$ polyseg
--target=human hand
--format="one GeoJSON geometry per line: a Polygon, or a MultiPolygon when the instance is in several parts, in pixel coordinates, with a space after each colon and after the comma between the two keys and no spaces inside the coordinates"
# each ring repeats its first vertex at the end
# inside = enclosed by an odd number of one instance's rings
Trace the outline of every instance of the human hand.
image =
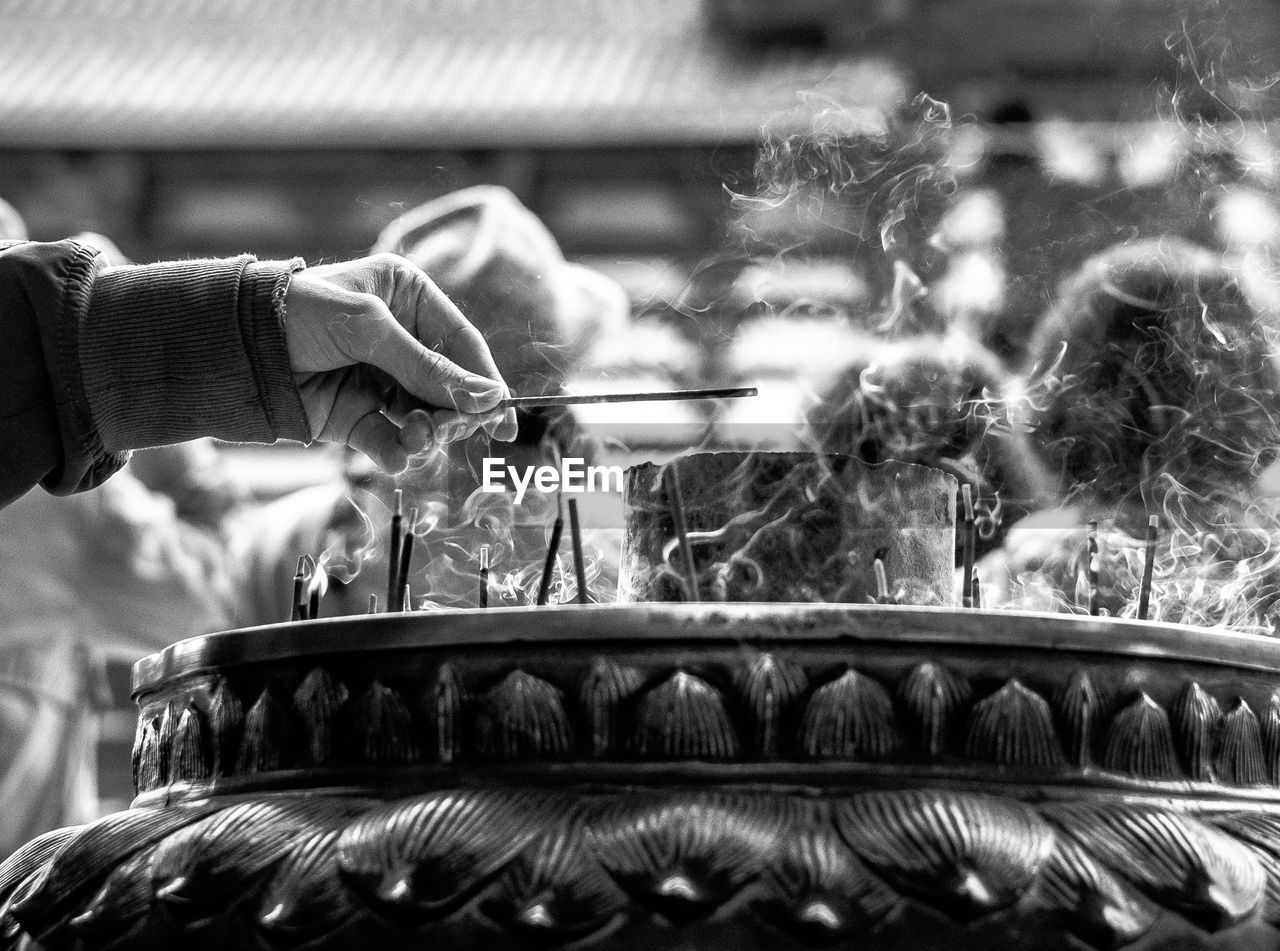
{"type": "Polygon", "coordinates": [[[497,440],[510,441],[516,434],[515,410],[497,408],[509,392],[481,335],[424,272],[400,256],[381,254],[349,262],[309,268],[294,275],[286,295],[284,323],[289,356],[314,439],[344,443],[366,454],[388,473],[404,470],[411,455],[468,436],[481,427],[497,440]]]}

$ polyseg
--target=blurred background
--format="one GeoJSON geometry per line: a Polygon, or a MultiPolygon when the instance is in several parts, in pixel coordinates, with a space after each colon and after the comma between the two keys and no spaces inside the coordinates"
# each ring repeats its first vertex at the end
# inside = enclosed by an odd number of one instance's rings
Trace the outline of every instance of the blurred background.
{"type": "MultiPolygon", "coordinates": [[[[542,222],[569,263],[588,266],[625,292],[625,314],[586,347],[565,382],[616,389],[759,383],[769,397],[748,407],[672,407],[665,416],[601,417],[632,459],[677,450],[691,439],[732,446],[741,423],[776,424],[781,449],[843,357],[844,334],[893,322],[958,328],[1012,367],[1027,359],[1027,338],[1063,280],[1091,255],[1120,242],[1174,235],[1264,265],[1280,253],[1276,116],[1280,7],[1272,0],[1204,4],[1188,0],[353,0],[0,0],[0,200],[0,235],[48,240],[88,231],[122,261],[239,254],[335,261],[367,253],[414,208],[470,186],[501,186],[542,222]]],[[[0,636],[26,646],[57,631],[62,655],[7,649],[0,674],[12,723],[44,718],[44,737],[15,736],[0,754],[29,772],[10,781],[9,795],[38,799],[31,771],[52,742],[85,751],[71,774],[44,777],[62,821],[124,804],[132,795],[126,764],[134,728],[127,669],[138,655],[185,635],[274,619],[275,603],[245,616],[245,578],[259,569],[272,577],[305,545],[318,552],[332,524],[304,527],[305,513],[326,510],[353,461],[327,449],[204,446],[173,461],[141,459],[136,481],[78,501],[29,497],[1,518],[0,636]],[[243,519],[280,526],[285,538],[265,539],[235,526],[243,519]]],[[[1260,308],[1277,299],[1263,266],[1254,294],[1260,308]]],[[[31,814],[10,829],[14,845],[43,820],[31,814]]]]}

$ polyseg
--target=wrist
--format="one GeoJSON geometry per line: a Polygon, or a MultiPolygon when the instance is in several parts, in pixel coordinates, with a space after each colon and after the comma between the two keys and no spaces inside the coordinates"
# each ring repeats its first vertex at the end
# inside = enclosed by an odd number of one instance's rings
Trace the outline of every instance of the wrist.
{"type": "Polygon", "coordinates": [[[79,334],[81,370],[89,406],[105,447],[115,450],[167,444],[207,435],[233,441],[271,442],[281,438],[306,440],[309,432],[288,361],[281,320],[289,276],[302,262],[256,262],[247,255],[232,259],[175,262],[111,268],[98,275],[79,334]]]}

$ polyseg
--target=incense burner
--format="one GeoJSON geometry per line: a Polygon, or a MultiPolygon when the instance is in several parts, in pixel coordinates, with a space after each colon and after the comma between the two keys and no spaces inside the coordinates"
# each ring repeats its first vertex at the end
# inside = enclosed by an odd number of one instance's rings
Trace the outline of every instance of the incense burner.
{"type": "Polygon", "coordinates": [[[0,927],[11,942],[44,949],[171,948],[628,948],[1251,948],[1280,946],[1280,643],[1259,637],[1108,619],[890,606],[651,604],[377,615],[235,631],[182,642],[137,664],[134,677],[141,714],[134,760],[138,797],[130,810],[39,838],[0,866],[0,927]]]}

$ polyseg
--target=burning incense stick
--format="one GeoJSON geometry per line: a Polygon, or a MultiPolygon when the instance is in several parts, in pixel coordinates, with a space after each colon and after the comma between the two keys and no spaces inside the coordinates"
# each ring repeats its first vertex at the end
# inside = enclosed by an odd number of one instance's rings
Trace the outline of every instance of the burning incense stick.
{"type": "Polygon", "coordinates": [[[530,408],[593,404],[747,398],[758,395],[758,390],[753,387],[702,389],[604,394],[565,394],[507,398],[499,404],[501,408],[530,408]]]}
{"type": "Polygon", "coordinates": [[[368,599],[368,614],[376,614],[378,611],[378,597],[376,593],[370,593],[368,599]]]}
{"type": "Polygon", "coordinates": [[[677,463],[674,459],[664,470],[664,477],[667,481],[670,511],[678,542],[687,590],[688,600],[692,602],[701,601],[696,569],[688,536],[688,529],[684,509],[682,491],[680,483],[677,463]]]}
{"type": "Polygon", "coordinates": [[[1090,616],[1099,616],[1099,585],[1100,563],[1098,531],[1098,523],[1096,519],[1090,519],[1088,523],[1088,570],[1087,574],[1088,588],[1088,608],[1090,616]]]}
{"type": "Polygon", "coordinates": [[[293,579],[293,591],[291,611],[291,620],[296,621],[303,620],[306,611],[305,588],[305,576],[304,571],[305,561],[303,556],[299,556],[295,575],[293,579]]]}
{"type": "Polygon", "coordinates": [[[563,532],[564,522],[561,497],[557,495],[557,516],[554,521],[544,564],[544,568],[538,591],[536,604],[540,606],[548,603],[550,586],[552,579],[563,532]]]}
{"type": "Polygon", "coordinates": [[[587,589],[586,570],[582,536],[580,526],[576,499],[570,498],[568,502],[569,522],[572,548],[577,586],[577,602],[581,604],[589,603],[587,589]]]}
{"type": "Polygon", "coordinates": [[[397,588],[401,591],[407,585],[414,546],[414,527],[417,523],[418,517],[418,510],[415,506],[410,513],[409,527],[404,531],[398,562],[397,588]]]}
{"type": "Polygon", "coordinates": [[[300,600],[300,610],[302,619],[307,620],[314,619],[318,614],[319,609],[318,580],[319,568],[314,558],[309,554],[304,553],[300,558],[300,563],[307,582],[304,595],[300,600]]]}
{"type": "Polygon", "coordinates": [[[394,611],[401,589],[399,585],[399,563],[402,528],[402,514],[403,492],[400,488],[394,491],[394,503],[388,545],[388,558],[387,611],[394,611]]]}
{"type": "Polygon", "coordinates": [[[480,565],[479,572],[479,597],[478,602],[480,608],[487,608],[489,599],[489,569],[490,549],[488,545],[480,547],[479,558],[480,565]]]}
{"type": "Polygon", "coordinates": [[[320,614],[320,606],[323,593],[318,572],[313,578],[311,582],[308,615],[308,619],[317,619],[320,614]]]}
{"type": "Polygon", "coordinates": [[[1149,518],[1145,541],[1145,558],[1138,605],[1138,619],[1143,620],[1148,619],[1153,578],[1156,546],[1159,523],[1159,516],[1152,514],[1149,518]]]}
{"type": "Polygon", "coordinates": [[[412,610],[412,593],[410,584],[405,584],[402,590],[400,606],[399,610],[403,612],[407,612],[412,610]]]}
{"type": "Polygon", "coordinates": [[[979,576],[975,573],[972,582],[972,587],[970,595],[971,606],[975,609],[982,609],[981,585],[979,576]]]}
{"type": "Polygon", "coordinates": [[[972,593],[974,577],[974,568],[976,541],[976,519],[972,487],[967,483],[961,486],[964,515],[962,595],[963,608],[974,608],[972,593]]]}

